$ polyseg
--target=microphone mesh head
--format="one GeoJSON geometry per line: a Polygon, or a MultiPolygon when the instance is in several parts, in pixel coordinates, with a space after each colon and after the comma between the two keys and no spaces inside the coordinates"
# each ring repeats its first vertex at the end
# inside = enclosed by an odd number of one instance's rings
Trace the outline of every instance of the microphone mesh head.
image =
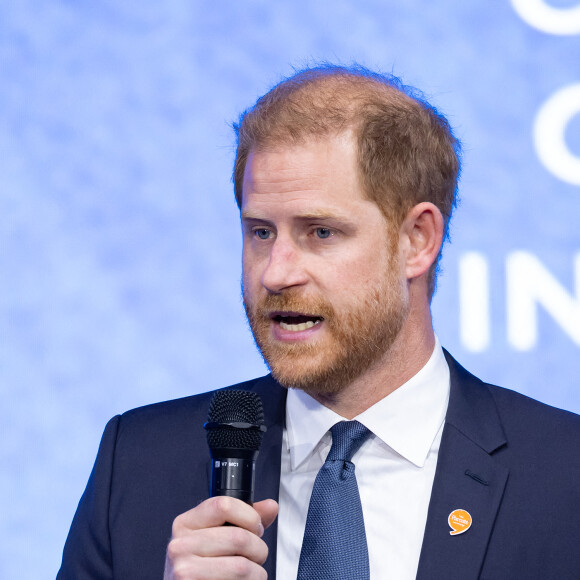
{"type": "MultiPolygon", "coordinates": [[[[260,426],[264,424],[264,417],[262,403],[260,397],[255,392],[240,390],[222,390],[215,393],[211,401],[208,413],[208,422],[221,423],[242,422],[260,426]]],[[[241,429],[225,425],[217,428],[208,429],[207,434],[208,444],[211,450],[220,448],[243,449],[258,451],[262,442],[263,432],[253,428],[241,429]]]]}

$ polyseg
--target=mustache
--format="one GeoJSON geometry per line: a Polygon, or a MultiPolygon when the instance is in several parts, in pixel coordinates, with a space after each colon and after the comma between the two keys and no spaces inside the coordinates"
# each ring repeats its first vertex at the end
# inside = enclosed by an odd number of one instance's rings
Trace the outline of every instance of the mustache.
{"type": "Polygon", "coordinates": [[[292,290],[287,291],[279,294],[268,294],[254,303],[250,303],[245,293],[243,297],[246,310],[248,314],[257,315],[264,318],[270,318],[269,313],[274,312],[285,311],[320,317],[327,319],[331,318],[336,314],[334,309],[323,297],[309,297],[303,296],[292,290]]]}

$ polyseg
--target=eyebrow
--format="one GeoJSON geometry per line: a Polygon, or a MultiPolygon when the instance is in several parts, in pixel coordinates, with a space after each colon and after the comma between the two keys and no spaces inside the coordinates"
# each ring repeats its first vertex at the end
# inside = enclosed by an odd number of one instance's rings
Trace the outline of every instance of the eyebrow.
{"type": "MultiPolygon", "coordinates": [[[[350,217],[344,214],[330,213],[326,211],[314,211],[295,216],[293,219],[300,221],[350,221],[350,217]]],[[[243,211],[241,213],[241,219],[249,221],[255,221],[270,222],[271,220],[267,218],[254,215],[251,212],[243,211]]]]}

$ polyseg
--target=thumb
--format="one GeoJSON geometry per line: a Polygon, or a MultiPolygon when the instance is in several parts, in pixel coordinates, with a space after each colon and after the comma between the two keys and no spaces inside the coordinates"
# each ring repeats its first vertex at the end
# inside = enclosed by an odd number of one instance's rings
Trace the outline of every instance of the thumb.
{"type": "Polygon", "coordinates": [[[267,499],[253,504],[254,509],[258,512],[262,520],[262,523],[265,529],[269,527],[273,523],[277,516],[279,507],[277,502],[271,499],[267,499]]]}

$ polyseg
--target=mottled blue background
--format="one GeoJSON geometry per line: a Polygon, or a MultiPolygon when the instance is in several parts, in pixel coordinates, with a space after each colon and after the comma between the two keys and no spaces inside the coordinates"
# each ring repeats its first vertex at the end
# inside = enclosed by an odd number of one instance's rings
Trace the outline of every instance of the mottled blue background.
{"type": "MultiPolygon", "coordinates": [[[[578,0],[530,0],[531,11],[547,6],[561,20],[579,24],[566,34],[538,29],[508,1],[370,0],[321,2],[248,0],[139,2],[18,0],[0,6],[0,366],[0,578],[25,580],[53,578],[69,525],[92,465],[102,430],[108,417],[135,406],[219,387],[266,372],[246,326],[240,299],[240,234],[230,179],[234,140],[228,123],[291,68],[324,59],[347,64],[354,61],[402,76],[406,82],[420,87],[447,116],[466,146],[459,207],[433,310],[440,341],[465,365],[485,379],[515,388],[549,403],[580,412],[579,358],[580,338],[564,328],[542,305],[538,309],[538,344],[517,350],[507,334],[506,257],[519,249],[535,256],[566,294],[567,317],[580,329],[580,261],[576,272],[573,261],[580,252],[580,186],[561,179],[542,163],[534,147],[533,128],[539,109],[560,89],[580,83],[580,25],[578,0]],[[461,339],[458,264],[466,252],[477,252],[489,268],[489,339],[478,352],[461,339]]],[[[580,114],[574,114],[566,127],[565,146],[580,161],[580,114]]]]}

